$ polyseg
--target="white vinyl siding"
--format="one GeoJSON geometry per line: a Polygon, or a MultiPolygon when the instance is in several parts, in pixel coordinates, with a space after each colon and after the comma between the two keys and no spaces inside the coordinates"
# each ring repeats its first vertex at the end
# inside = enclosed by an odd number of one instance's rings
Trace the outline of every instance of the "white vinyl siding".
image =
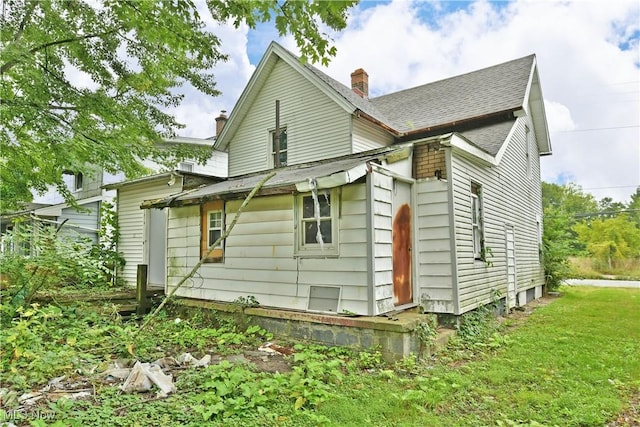
{"type": "MultiPolygon", "coordinates": [[[[205,175],[221,177],[227,177],[228,173],[227,162],[228,154],[225,152],[213,150],[210,158],[203,164],[198,163],[192,159],[184,159],[183,163],[189,163],[193,166],[191,172],[205,175]]],[[[155,173],[166,172],[168,168],[148,159],[143,161],[143,165],[155,173]]],[[[176,169],[181,169],[180,164],[176,165],[176,169]]]]}
{"type": "MultiPolygon", "coordinates": [[[[262,305],[301,310],[306,310],[311,286],[341,287],[339,310],[347,310],[361,314],[367,314],[367,265],[366,188],[363,183],[342,187],[338,194],[341,206],[339,219],[339,257],[315,258],[294,257],[295,237],[294,195],[267,196],[253,199],[241,215],[225,244],[225,262],[221,264],[205,264],[200,268],[198,279],[176,291],[179,296],[231,302],[242,296],[254,296],[262,305]]],[[[170,208],[169,215],[168,260],[169,287],[176,284],[189,269],[198,262],[200,233],[199,206],[170,208]]],[[[226,222],[231,224],[242,200],[226,201],[225,208],[226,222]]]]}
{"type": "Polygon", "coordinates": [[[541,206],[540,170],[537,152],[532,153],[531,172],[533,179],[528,178],[526,157],[527,141],[525,127],[528,117],[523,117],[516,122],[516,128],[499,165],[491,168],[479,165],[456,154],[452,153],[453,198],[455,217],[455,232],[458,269],[458,287],[461,313],[492,301],[492,289],[506,295],[507,278],[506,267],[505,225],[514,226],[518,292],[543,284],[543,273],[539,262],[537,218],[542,214],[541,206]],[[475,259],[473,248],[470,187],[472,182],[482,183],[483,229],[488,263],[475,259]]]}
{"type": "Polygon", "coordinates": [[[337,104],[299,73],[295,71],[283,61],[279,60],[272,69],[259,95],[248,109],[241,124],[229,144],[229,176],[235,176],[268,169],[270,152],[269,133],[275,126],[275,101],[280,100],[280,127],[287,127],[287,140],[288,144],[287,161],[290,165],[344,155],[351,154],[350,114],[337,104]]]}
{"type": "MultiPolygon", "coordinates": [[[[118,249],[124,256],[126,263],[120,275],[128,286],[136,286],[137,265],[146,263],[144,248],[146,210],[140,209],[140,204],[145,200],[160,198],[179,192],[182,187],[181,179],[179,176],[173,186],[167,186],[167,179],[160,179],[149,182],[128,185],[119,189],[117,203],[120,238],[118,244],[118,249]]],[[[199,239],[195,247],[199,251],[199,239]]]]}
{"type": "Polygon", "coordinates": [[[354,117],[352,121],[353,130],[352,131],[352,152],[355,153],[362,152],[390,145],[393,143],[393,137],[388,133],[364,119],[360,118],[354,117]]]}
{"type": "Polygon", "coordinates": [[[451,238],[451,222],[448,186],[446,181],[430,179],[420,181],[416,183],[417,215],[417,241],[418,258],[417,277],[422,304],[426,312],[455,313],[455,308],[453,286],[454,281],[453,270],[454,249],[451,238]]]}
{"type": "Polygon", "coordinates": [[[61,214],[57,220],[60,223],[67,220],[62,232],[65,230],[72,230],[79,233],[83,236],[88,237],[96,244],[98,240],[99,218],[100,202],[93,202],[81,206],[81,211],[73,207],[67,207],[61,210],[61,214]]]}

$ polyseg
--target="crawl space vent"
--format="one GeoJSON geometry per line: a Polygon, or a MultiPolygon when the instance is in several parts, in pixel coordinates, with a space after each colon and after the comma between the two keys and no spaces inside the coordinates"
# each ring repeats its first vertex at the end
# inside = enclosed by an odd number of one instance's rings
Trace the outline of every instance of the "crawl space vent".
{"type": "Polygon", "coordinates": [[[316,286],[311,286],[309,294],[308,309],[314,311],[330,312],[337,313],[340,297],[340,287],[316,286]]]}

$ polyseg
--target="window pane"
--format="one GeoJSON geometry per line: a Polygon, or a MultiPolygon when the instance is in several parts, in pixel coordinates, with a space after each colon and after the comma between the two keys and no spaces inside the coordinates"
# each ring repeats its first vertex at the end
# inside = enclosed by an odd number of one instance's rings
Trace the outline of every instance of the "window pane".
{"type": "Polygon", "coordinates": [[[313,244],[317,243],[316,239],[317,229],[317,224],[314,220],[314,222],[309,221],[311,222],[305,222],[303,226],[304,226],[304,243],[307,244],[313,244]]]}
{"type": "MultiPolygon", "coordinates": [[[[310,221],[303,223],[304,233],[304,244],[317,244],[319,243],[316,238],[318,228],[317,227],[317,221],[310,221]]],[[[332,243],[332,233],[331,220],[322,220],[320,223],[320,228],[322,236],[323,243],[328,244],[332,243]]]]}
{"type": "Polygon", "coordinates": [[[320,216],[323,217],[331,217],[330,197],[327,193],[327,195],[322,194],[318,194],[318,199],[320,206],[320,216]]]}
{"type": "MultiPolygon", "coordinates": [[[[320,218],[330,218],[331,214],[330,195],[318,194],[318,201],[320,209],[320,218]]],[[[312,196],[304,196],[303,199],[303,218],[315,218],[314,209],[314,202],[312,196]]]]}
{"type": "Polygon", "coordinates": [[[477,224],[478,222],[478,201],[477,197],[473,196],[472,197],[472,204],[471,208],[472,218],[472,224],[477,224]]]}
{"type": "Polygon", "coordinates": [[[287,150],[287,136],[286,129],[282,129],[281,131],[280,138],[280,150],[287,150]]]}
{"type": "Polygon", "coordinates": [[[209,215],[209,228],[216,228],[220,229],[222,225],[222,213],[220,212],[210,212],[209,215]]]}
{"type": "MultiPolygon", "coordinates": [[[[208,246],[211,246],[221,235],[221,230],[209,230],[209,235],[208,246]]],[[[221,245],[217,245],[218,248],[221,245]]]]}
{"type": "Polygon", "coordinates": [[[321,221],[321,226],[320,228],[323,239],[323,242],[328,244],[332,243],[332,233],[331,220],[325,220],[321,221]]]}
{"type": "Polygon", "coordinates": [[[307,196],[303,197],[303,218],[313,218],[314,216],[314,205],[313,198],[310,196],[307,196]]]}

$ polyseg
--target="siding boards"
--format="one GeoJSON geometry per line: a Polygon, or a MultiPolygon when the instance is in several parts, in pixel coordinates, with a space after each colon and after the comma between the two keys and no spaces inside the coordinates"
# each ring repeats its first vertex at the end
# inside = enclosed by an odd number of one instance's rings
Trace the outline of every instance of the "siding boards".
{"type": "MultiPolygon", "coordinates": [[[[170,187],[163,180],[129,185],[121,187],[118,191],[117,207],[120,236],[118,243],[118,249],[124,256],[126,263],[120,275],[128,286],[132,286],[136,284],[137,265],[146,263],[144,249],[146,211],[139,208],[143,200],[165,197],[180,191],[182,178],[176,180],[176,184],[170,187]]],[[[182,230],[169,229],[167,235],[170,241],[187,237],[182,230]]]]}
{"type": "Polygon", "coordinates": [[[447,182],[438,180],[421,180],[415,184],[418,216],[417,221],[418,256],[417,277],[421,301],[426,311],[454,313],[452,249],[451,234],[451,221],[449,211],[447,182]]]}
{"type": "Polygon", "coordinates": [[[99,229],[99,218],[100,202],[93,202],[81,206],[81,210],[71,207],[64,208],[58,220],[60,222],[68,220],[63,228],[63,232],[67,230],[72,230],[83,236],[91,239],[94,243],[98,243],[98,235],[97,231],[91,231],[99,229]]]}
{"type": "Polygon", "coordinates": [[[275,128],[275,100],[280,100],[280,125],[287,128],[288,164],[294,164],[351,154],[350,115],[300,74],[287,65],[284,61],[278,60],[253,104],[249,108],[239,128],[229,146],[229,176],[235,176],[267,169],[273,166],[269,162],[269,132],[275,128]]]}
{"type": "Polygon", "coordinates": [[[355,153],[366,151],[390,145],[393,143],[393,137],[389,134],[363,119],[354,117],[352,120],[352,152],[355,153]]]}
{"type": "MultiPolygon", "coordinates": [[[[262,197],[252,200],[240,217],[225,244],[224,263],[202,265],[198,275],[189,285],[177,292],[179,296],[226,301],[232,301],[241,296],[252,295],[263,305],[294,309],[306,310],[310,286],[337,286],[341,288],[340,310],[344,309],[363,314],[367,313],[367,290],[366,225],[365,202],[366,192],[364,184],[355,184],[343,188],[341,202],[343,208],[339,223],[339,257],[294,257],[295,242],[294,223],[294,195],[286,195],[262,197]]],[[[187,237],[169,239],[169,285],[175,285],[183,275],[186,267],[191,268],[198,260],[198,254],[191,255],[187,237]]],[[[171,235],[182,236],[199,236],[199,207],[170,208],[169,227],[171,235]]],[[[242,201],[236,200],[226,202],[226,223],[230,224],[242,201]]]]}
{"type": "Polygon", "coordinates": [[[507,283],[506,269],[505,224],[514,225],[516,250],[517,288],[521,291],[543,284],[543,275],[538,256],[538,249],[536,215],[542,216],[539,155],[533,137],[528,142],[524,129],[530,118],[523,117],[516,122],[516,128],[499,165],[492,168],[483,167],[453,153],[452,160],[456,238],[456,248],[458,255],[458,269],[460,304],[460,311],[464,312],[491,301],[493,290],[498,290],[505,296],[507,283]],[[492,252],[489,258],[493,265],[488,266],[482,261],[474,260],[472,246],[470,186],[471,180],[482,185],[482,198],[485,244],[492,252]],[[531,154],[531,172],[527,174],[527,143],[531,154]]]}

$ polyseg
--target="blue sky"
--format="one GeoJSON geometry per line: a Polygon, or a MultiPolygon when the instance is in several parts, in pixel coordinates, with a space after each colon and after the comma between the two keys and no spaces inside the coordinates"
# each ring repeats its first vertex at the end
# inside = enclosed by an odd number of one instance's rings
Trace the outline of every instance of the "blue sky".
{"type": "MultiPolygon", "coordinates": [[[[364,1],[351,11],[348,26],[344,31],[331,35],[339,53],[323,71],[347,85],[351,71],[361,67],[368,71],[372,97],[471,71],[535,53],[537,58],[554,155],[542,159],[542,173],[544,181],[561,183],[574,182],[599,199],[606,196],[625,202],[640,183],[640,2],[633,0],[591,1],[462,1],[446,2],[398,0],[394,1],[364,1]]],[[[213,118],[222,109],[230,111],[270,42],[274,39],[295,53],[297,49],[291,37],[279,38],[271,25],[263,25],[255,30],[225,26],[210,27],[222,40],[224,49],[232,59],[214,70],[222,97],[210,98],[187,92],[184,104],[174,112],[185,125],[184,136],[207,137],[213,133],[213,118]]]]}

